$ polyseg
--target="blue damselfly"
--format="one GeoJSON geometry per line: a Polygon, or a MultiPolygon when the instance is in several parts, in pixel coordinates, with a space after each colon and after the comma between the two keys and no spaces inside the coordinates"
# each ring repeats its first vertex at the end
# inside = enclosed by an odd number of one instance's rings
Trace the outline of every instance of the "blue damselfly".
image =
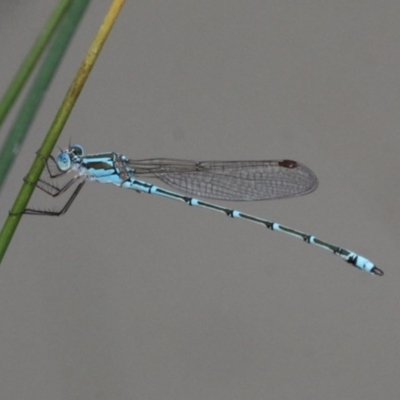
{"type": "Polygon", "coordinates": [[[283,232],[336,254],[353,266],[377,276],[382,276],[383,272],[370,261],[362,256],[351,251],[289,227],[239,211],[197,199],[192,196],[231,201],[250,201],[288,198],[308,194],[315,190],[318,185],[317,177],[309,168],[298,162],[290,160],[240,161],[212,161],[200,162],[167,158],[140,160],[130,160],[124,155],[112,152],[85,155],[83,148],[79,145],[71,145],[56,158],[50,157],[58,169],[54,174],[48,161],[45,161],[50,177],[54,179],[71,172],[76,173],[65,185],[59,187],[51,182],[40,180],[36,186],[55,198],[77,184],[76,188],[63,207],[58,211],[49,211],[33,209],[26,209],[24,214],[58,216],[65,214],[87,180],[102,183],[111,183],[120,187],[131,189],[141,193],[147,193],[181,201],[189,205],[221,212],[230,217],[245,220],[262,225],[271,230],[283,232]],[[155,177],[186,195],[166,190],[136,178],[137,177],[155,177]]]}

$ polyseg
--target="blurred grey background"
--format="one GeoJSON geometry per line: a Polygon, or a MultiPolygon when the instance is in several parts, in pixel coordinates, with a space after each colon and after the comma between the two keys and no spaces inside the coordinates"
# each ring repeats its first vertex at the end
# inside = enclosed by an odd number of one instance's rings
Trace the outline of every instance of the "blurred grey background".
{"type": "MultiPolygon", "coordinates": [[[[24,216],[0,269],[0,390],[2,399],[353,399],[396,399],[400,398],[399,229],[400,225],[398,155],[400,148],[400,3],[396,1],[216,1],[151,1],[126,3],[58,143],[65,149],[70,139],[83,145],[87,152],[118,151],[132,158],[170,157],[209,160],[292,158],[313,168],[320,181],[320,189],[308,196],[286,200],[226,205],[306,231],[365,255],[385,271],[384,278],[374,278],[347,265],[338,257],[281,234],[200,209],[106,185],[87,184],[67,215],[61,218],[24,216]]],[[[98,0],[89,7],[0,197],[0,217],[3,222],[71,81],[111,2],[98,0]]],[[[2,94],[57,2],[19,0],[0,4],[0,90],[2,94]]],[[[30,206],[57,206],[42,193],[35,193],[30,206]]],[[[11,117],[1,131],[2,142],[12,121],[11,117]]]]}

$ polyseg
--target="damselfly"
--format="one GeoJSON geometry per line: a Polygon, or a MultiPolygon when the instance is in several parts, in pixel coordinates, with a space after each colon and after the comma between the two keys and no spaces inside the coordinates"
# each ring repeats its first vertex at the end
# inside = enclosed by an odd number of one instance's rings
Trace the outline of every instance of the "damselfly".
{"type": "Polygon", "coordinates": [[[39,180],[37,187],[54,197],[66,192],[77,182],[76,188],[63,207],[57,211],[26,209],[24,214],[58,216],[66,213],[87,180],[103,183],[111,183],[120,187],[131,189],[141,193],[149,193],[184,202],[188,205],[221,212],[230,217],[245,220],[262,225],[271,230],[283,232],[336,254],[353,266],[372,274],[382,276],[383,272],[370,261],[358,254],[305,233],[269,220],[260,218],[232,209],[197,199],[192,196],[231,201],[245,201],[279,199],[305,195],[315,190],[318,185],[317,177],[309,168],[298,162],[290,160],[242,161],[212,161],[200,162],[167,158],[140,160],[130,160],[124,155],[112,152],[85,155],[81,145],[71,145],[56,158],[50,157],[57,167],[57,172],[53,173],[48,161],[44,161],[51,178],[57,178],[70,172],[76,173],[67,183],[60,187],[50,182],[39,180]],[[187,195],[181,194],[160,188],[150,183],[135,178],[144,176],[157,178],[187,195]]]}

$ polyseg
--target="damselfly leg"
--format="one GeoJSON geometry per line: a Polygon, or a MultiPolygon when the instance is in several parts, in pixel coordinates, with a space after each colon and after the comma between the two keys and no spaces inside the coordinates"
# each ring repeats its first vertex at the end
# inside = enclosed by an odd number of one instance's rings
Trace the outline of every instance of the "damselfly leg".
{"type": "MultiPolygon", "coordinates": [[[[23,214],[32,215],[37,215],[60,216],[66,213],[78,194],[85,182],[84,178],[83,181],[81,176],[75,176],[69,180],[60,187],[51,182],[41,179],[35,184],[36,187],[47,194],[55,198],[65,193],[75,183],[80,180],[81,181],[72,193],[71,195],[62,207],[58,210],[46,210],[27,208],[24,210],[23,214]]],[[[44,163],[49,177],[52,180],[59,178],[66,174],[69,171],[64,171],[60,169],[55,159],[51,154],[48,160],[47,160],[38,153],[37,154],[44,163]],[[55,165],[57,171],[54,174],[53,169],[55,165]],[[50,166],[50,161],[54,164],[50,166]]],[[[25,177],[24,181],[29,183],[25,177]]]]}
{"type": "MultiPolygon", "coordinates": [[[[62,208],[58,210],[48,210],[32,209],[28,208],[22,213],[29,215],[37,215],[56,216],[60,216],[66,213],[79,193],[83,186],[86,181],[82,180],[75,189],[72,194],[62,208]]],[[[53,197],[56,197],[61,194],[66,192],[72,185],[74,183],[80,179],[80,176],[72,179],[61,189],[57,188],[59,190],[55,195],[49,192],[37,185],[37,187],[44,191],[53,197]]]]}

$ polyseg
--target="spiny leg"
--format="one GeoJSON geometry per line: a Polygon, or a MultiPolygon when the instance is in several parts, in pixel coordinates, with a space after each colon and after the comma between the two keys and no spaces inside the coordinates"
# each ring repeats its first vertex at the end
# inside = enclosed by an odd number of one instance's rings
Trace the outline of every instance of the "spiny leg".
{"type": "MultiPolygon", "coordinates": [[[[60,188],[57,186],[49,182],[47,182],[41,179],[39,179],[38,183],[34,185],[39,189],[43,191],[54,198],[66,192],[75,182],[81,178],[80,176],[77,176],[71,179],[60,188]]],[[[29,183],[31,183],[25,179],[25,182],[29,183]]]]}
{"type": "MultiPolygon", "coordinates": [[[[68,210],[79,193],[83,186],[86,180],[82,180],[64,205],[60,210],[53,210],[55,211],[45,210],[31,209],[27,208],[22,214],[33,215],[59,216],[64,215],[68,210]]],[[[67,188],[63,187],[63,192],[69,188],[79,177],[77,177],[68,182],[66,186],[68,186],[67,188]]],[[[51,196],[55,197],[62,193],[60,192],[51,196]]]]}

